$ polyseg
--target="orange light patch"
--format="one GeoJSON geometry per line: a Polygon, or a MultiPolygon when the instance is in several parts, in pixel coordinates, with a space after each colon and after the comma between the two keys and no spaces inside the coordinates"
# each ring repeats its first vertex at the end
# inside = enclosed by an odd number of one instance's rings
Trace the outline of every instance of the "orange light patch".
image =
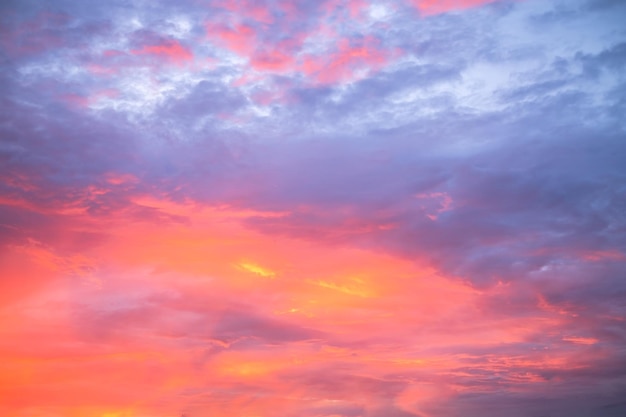
{"type": "Polygon", "coordinates": [[[262,267],[256,264],[247,262],[242,262],[237,265],[238,267],[255,274],[264,277],[269,278],[273,278],[277,275],[275,272],[268,269],[262,267]]]}
{"type": "Polygon", "coordinates": [[[593,345],[598,343],[598,339],[586,337],[581,337],[572,336],[568,337],[564,337],[562,340],[576,344],[585,345],[593,345]]]}

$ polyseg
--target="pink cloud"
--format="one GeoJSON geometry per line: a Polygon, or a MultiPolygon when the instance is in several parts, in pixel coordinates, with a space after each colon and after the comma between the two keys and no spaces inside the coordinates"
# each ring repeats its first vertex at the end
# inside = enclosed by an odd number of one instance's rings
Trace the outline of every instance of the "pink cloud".
{"type": "MultiPolygon", "coordinates": [[[[247,58],[251,69],[264,73],[304,74],[311,83],[328,84],[355,80],[381,68],[398,55],[398,50],[389,51],[382,48],[374,37],[368,36],[361,40],[343,38],[336,42],[336,49],[317,54],[303,54],[304,42],[311,37],[320,36],[329,41],[338,35],[330,24],[322,22],[312,30],[291,32],[288,38],[274,41],[269,28],[248,23],[243,19],[227,25],[210,22],[206,24],[206,32],[209,40],[226,49],[242,57],[247,58]]],[[[348,15],[357,18],[368,4],[361,1],[355,1],[348,4],[348,15]]],[[[332,15],[339,8],[339,4],[331,2],[324,5],[327,15],[332,15]]],[[[284,28],[279,24],[279,30],[294,30],[293,28],[284,28]]],[[[248,16],[245,11],[242,16],[248,16]]]]}
{"type": "Polygon", "coordinates": [[[152,45],[146,45],[139,49],[130,50],[130,53],[134,55],[143,55],[154,56],[159,58],[163,58],[168,61],[176,64],[181,65],[192,60],[194,56],[190,49],[186,48],[177,41],[173,40],[169,40],[160,44],[152,45]]]}
{"type": "Polygon", "coordinates": [[[338,0],[331,0],[323,4],[323,9],[327,17],[334,16],[338,17],[342,21],[347,19],[360,20],[364,17],[363,13],[368,6],[368,2],[364,0],[350,0],[346,1],[338,0]],[[344,15],[341,15],[342,9],[348,12],[344,15]]]}
{"type": "Polygon", "coordinates": [[[91,102],[89,97],[83,95],[72,93],[68,93],[70,94],[65,94],[60,98],[67,103],[72,106],[82,108],[88,108],[91,102]]]}
{"type": "Polygon", "coordinates": [[[120,93],[119,89],[109,88],[107,89],[101,89],[95,90],[89,93],[84,95],[72,93],[61,96],[61,100],[73,107],[80,108],[88,108],[93,105],[104,99],[114,99],[119,97],[120,93]]]}
{"type": "Polygon", "coordinates": [[[364,11],[368,6],[368,2],[364,0],[352,0],[348,2],[348,8],[350,13],[350,17],[353,19],[357,19],[362,18],[362,14],[364,11]]]}
{"type": "Polygon", "coordinates": [[[257,42],[257,35],[255,30],[253,27],[243,24],[237,24],[231,27],[230,26],[210,24],[206,28],[209,39],[215,39],[222,45],[233,52],[243,56],[249,56],[255,51],[257,42]]]}
{"type": "Polygon", "coordinates": [[[356,44],[348,39],[343,39],[338,42],[338,51],[326,56],[311,56],[305,57],[301,66],[303,73],[322,84],[326,84],[349,81],[362,77],[366,73],[378,70],[388,62],[390,58],[389,52],[378,48],[378,44],[377,40],[371,37],[367,37],[363,41],[356,44]],[[358,73],[363,71],[363,75],[358,73]]]}
{"type": "Polygon", "coordinates": [[[259,71],[276,72],[282,72],[292,70],[296,67],[294,56],[279,50],[272,51],[264,52],[255,55],[251,61],[251,66],[259,71]]]}
{"type": "Polygon", "coordinates": [[[432,15],[444,13],[455,10],[459,10],[481,6],[487,4],[491,3],[495,0],[411,0],[413,5],[424,15],[432,15]]]}
{"type": "Polygon", "coordinates": [[[92,74],[98,76],[111,76],[118,73],[120,69],[113,67],[108,67],[103,65],[95,64],[87,64],[86,69],[92,74]]]}
{"type": "Polygon", "coordinates": [[[274,18],[271,13],[270,8],[266,5],[254,0],[248,0],[246,1],[242,1],[241,8],[238,10],[244,10],[244,15],[252,19],[265,24],[270,24],[274,22],[274,18]]]}
{"type": "Polygon", "coordinates": [[[45,12],[41,12],[33,17],[25,21],[7,19],[11,24],[4,24],[0,25],[0,47],[11,56],[16,57],[28,56],[42,53],[60,48],[67,45],[68,41],[61,36],[61,32],[57,29],[67,26],[71,19],[69,16],[61,13],[45,12]]]}

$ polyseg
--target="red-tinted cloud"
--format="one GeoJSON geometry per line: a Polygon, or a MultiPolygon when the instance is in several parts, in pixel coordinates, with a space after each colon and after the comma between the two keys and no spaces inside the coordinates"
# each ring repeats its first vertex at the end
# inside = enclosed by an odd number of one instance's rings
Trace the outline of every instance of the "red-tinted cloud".
{"type": "Polygon", "coordinates": [[[187,48],[180,44],[180,42],[174,40],[170,40],[159,44],[145,45],[139,49],[135,49],[130,51],[131,54],[140,56],[144,55],[157,57],[157,59],[162,58],[176,64],[181,65],[192,60],[193,58],[193,53],[187,48]]]}
{"type": "Polygon", "coordinates": [[[217,41],[230,50],[240,55],[245,56],[250,55],[256,48],[257,39],[255,29],[248,25],[242,24],[238,24],[231,27],[223,25],[217,25],[211,24],[207,26],[207,33],[210,39],[215,38],[217,41]]]}
{"type": "MultiPolygon", "coordinates": [[[[240,18],[229,24],[209,22],[206,26],[207,37],[212,42],[246,59],[251,69],[263,73],[283,73],[295,75],[303,74],[308,82],[316,84],[328,84],[353,81],[369,73],[378,71],[399,55],[397,50],[385,50],[374,37],[368,36],[362,39],[345,38],[333,39],[339,36],[331,26],[324,21],[310,28],[305,27],[284,27],[286,20],[278,21],[257,18],[255,13],[245,13],[236,15],[240,18]],[[312,37],[318,37],[332,46],[320,52],[313,54],[305,51],[305,43],[312,37]],[[272,29],[283,35],[278,37],[272,29]]],[[[348,4],[346,14],[338,2],[327,2],[321,9],[326,17],[343,21],[360,17],[366,6],[365,2],[355,1],[348,4]]]]}
{"type": "Polygon", "coordinates": [[[481,6],[487,4],[491,3],[495,0],[412,0],[412,4],[419,10],[422,15],[433,15],[458,10],[481,6]]]}
{"type": "Polygon", "coordinates": [[[390,59],[390,54],[386,51],[378,48],[375,38],[366,38],[356,44],[345,38],[339,42],[337,51],[327,56],[308,56],[303,59],[302,70],[306,75],[323,84],[327,84],[345,81],[350,81],[364,76],[370,71],[375,71],[382,67],[390,59]]]}

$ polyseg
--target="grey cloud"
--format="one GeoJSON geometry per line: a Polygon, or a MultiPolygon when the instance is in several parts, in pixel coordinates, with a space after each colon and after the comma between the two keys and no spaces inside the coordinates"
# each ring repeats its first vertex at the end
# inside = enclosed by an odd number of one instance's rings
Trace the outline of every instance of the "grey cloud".
{"type": "MultiPolygon", "coordinates": [[[[218,81],[203,80],[198,83],[189,94],[182,98],[169,101],[160,108],[157,112],[159,117],[174,121],[178,124],[194,126],[192,125],[200,119],[207,116],[217,116],[221,113],[225,113],[234,112],[247,104],[247,100],[242,94],[218,81]]],[[[206,135],[206,126],[203,133],[206,135]]]]}
{"type": "Polygon", "coordinates": [[[232,309],[221,312],[215,326],[212,331],[212,337],[218,339],[230,342],[243,338],[256,338],[268,343],[282,343],[303,340],[307,340],[319,338],[323,334],[312,329],[309,329],[268,317],[264,317],[250,311],[232,309]]]}

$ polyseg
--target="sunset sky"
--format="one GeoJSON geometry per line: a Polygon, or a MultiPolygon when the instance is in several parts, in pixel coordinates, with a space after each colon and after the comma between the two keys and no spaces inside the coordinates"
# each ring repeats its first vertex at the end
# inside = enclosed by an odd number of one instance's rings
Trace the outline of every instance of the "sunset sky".
{"type": "Polygon", "coordinates": [[[0,11],[0,417],[621,417],[626,415],[626,1],[619,0],[3,0],[0,11]]]}

